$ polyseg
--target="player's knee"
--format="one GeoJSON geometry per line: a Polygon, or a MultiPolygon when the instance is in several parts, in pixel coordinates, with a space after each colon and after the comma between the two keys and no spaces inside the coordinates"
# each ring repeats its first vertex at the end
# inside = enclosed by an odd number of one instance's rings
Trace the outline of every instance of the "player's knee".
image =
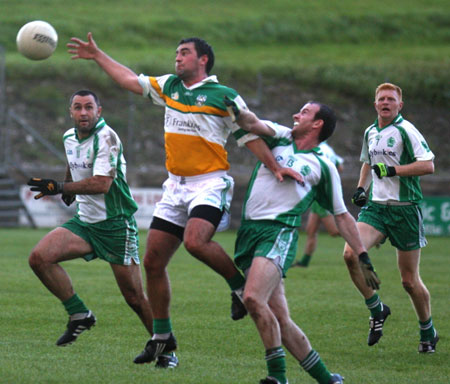
{"type": "Polygon", "coordinates": [[[201,252],[205,244],[203,240],[193,236],[186,236],[184,240],[184,245],[185,247],[188,252],[194,255],[199,255],[201,252]]]}
{"type": "Polygon", "coordinates": [[[413,293],[415,288],[415,285],[413,281],[409,279],[402,279],[402,285],[405,291],[409,294],[413,293]]]}
{"type": "Polygon", "coordinates": [[[33,249],[33,250],[30,255],[28,260],[29,264],[30,267],[34,270],[38,269],[44,262],[43,256],[41,252],[37,249],[33,249]]]}
{"type": "Polygon", "coordinates": [[[275,315],[280,327],[280,329],[282,336],[285,334],[289,334],[288,330],[290,329],[292,321],[288,313],[275,313],[275,315]]]}
{"type": "Polygon", "coordinates": [[[305,233],[306,231],[307,236],[310,238],[317,238],[318,236],[318,232],[315,228],[307,227],[305,233]]]}
{"type": "Polygon", "coordinates": [[[141,312],[141,303],[137,295],[134,293],[128,292],[130,293],[125,294],[124,297],[126,302],[129,306],[134,312],[139,313],[141,312]]]}
{"type": "Polygon", "coordinates": [[[244,304],[249,313],[253,316],[255,316],[259,313],[259,309],[261,305],[256,295],[255,295],[251,292],[249,293],[245,293],[243,298],[244,304]]]}
{"type": "Polygon", "coordinates": [[[162,261],[166,259],[164,257],[160,257],[158,251],[149,249],[145,254],[143,262],[144,268],[148,276],[156,276],[164,273],[167,264],[162,261]]]}
{"type": "Polygon", "coordinates": [[[352,249],[348,247],[346,247],[344,248],[343,257],[345,262],[348,267],[351,268],[355,267],[358,265],[358,261],[356,256],[352,249]]]}

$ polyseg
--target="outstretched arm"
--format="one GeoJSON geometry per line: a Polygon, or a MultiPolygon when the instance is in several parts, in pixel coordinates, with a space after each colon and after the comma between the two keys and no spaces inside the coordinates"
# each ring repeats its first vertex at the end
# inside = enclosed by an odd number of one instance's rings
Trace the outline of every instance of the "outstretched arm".
{"type": "Polygon", "coordinates": [[[237,123],[241,128],[249,132],[253,133],[257,135],[273,136],[275,135],[275,131],[264,123],[252,112],[248,110],[240,109],[239,108],[236,103],[227,96],[224,97],[224,102],[233,122],[237,123]]]}
{"type": "Polygon", "coordinates": [[[362,243],[359,232],[357,228],[355,220],[348,211],[344,213],[334,216],[338,228],[341,235],[350,246],[356,254],[361,254],[362,252],[366,252],[366,250],[362,243]]]}
{"type": "Polygon", "coordinates": [[[273,136],[275,135],[275,131],[260,120],[253,112],[245,110],[240,111],[240,112],[236,122],[241,128],[249,132],[256,134],[256,135],[273,136]]]}
{"type": "Polygon", "coordinates": [[[92,36],[90,31],[87,36],[88,40],[87,42],[83,41],[79,38],[73,37],[70,39],[72,43],[67,43],[68,51],[72,55],[71,59],[80,59],[93,60],[117,83],[123,88],[138,94],[142,94],[142,88],[138,81],[138,76],[132,70],[116,61],[109,56],[98,47],[92,36]]]}
{"type": "MultiPolygon", "coordinates": [[[[304,182],[302,176],[291,168],[281,167],[266,144],[262,139],[256,139],[246,143],[247,148],[269,169],[280,182],[284,181],[284,177],[289,177],[295,180],[304,186],[304,182]]],[[[260,120],[257,117],[254,113],[244,109],[240,110],[236,103],[227,96],[225,96],[224,100],[227,110],[231,117],[233,122],[237,123],[242,129],[257,135],[274,136],[276,132],[260,120]]]]}
{"type": "Polygon", "coordinates": [[[266,144],[262,139],[257,139],[248,142],[245,144],[250,151],[269,169],[280,182],[284,181],[284,177],[289,177],[304,185],[304,182],[302,176],[291,168],[284,168],[277,162],[269,148],[266,144]]]}
{"type": "Polygon", "coordinates": [[[335,215],[335,220],[340,233],[349,245],[358,256],[359,264],[367,286],[368,286],[375,290],[379,290],[381,282],[373,266],[365,248],[361,240],[359,231],[356,225],[355,220],[348,212],[342,213],[344,214],[335,215]]]}

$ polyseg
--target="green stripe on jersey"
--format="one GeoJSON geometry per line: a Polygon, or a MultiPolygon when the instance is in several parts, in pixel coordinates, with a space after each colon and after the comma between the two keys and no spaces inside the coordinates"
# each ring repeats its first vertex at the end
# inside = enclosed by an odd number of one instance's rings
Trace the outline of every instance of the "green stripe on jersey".
{"type": "MultiPolygon", "coordinates": [[[[420,185],[420,180],[419,176],[411,176],[407,177],[400,177],[400,189],[399,191],[400,201],[407,201],[420,202],[423,198],[423,197],[420,185]]],[[[403,141],[403,151],[399,161],[400,165],[403,165],[413,163],[415,159],[413,147],[409,136],[403,127],[397,125],[393,125],[399,130],[403,141]]]]}

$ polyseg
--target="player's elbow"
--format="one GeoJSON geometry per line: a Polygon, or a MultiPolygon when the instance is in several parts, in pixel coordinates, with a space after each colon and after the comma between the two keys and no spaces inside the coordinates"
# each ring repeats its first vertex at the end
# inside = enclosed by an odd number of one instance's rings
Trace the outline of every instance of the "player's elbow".
{"type": "Polygon", "coordinates": [[[416,165],[417,164],[419,164],[419,169],[418,167],[419,172],[418,172],[417,176],[421,176],[431,174],[433,174],[435,169],[433,160],[428,160],[430,161],[417,161],[416,165]]]}
{"type": "Polygon", "coordinates": [[[107,194],[109,191],[111,187],[113,180],[113,178],[108,176],[94,176],[95,193],[100,194],[107,194]]]}
{"type": "Polygon", "coordinates": [[[110,188],[110,186],[108,187],[104,186],[99,193],[102,194],[107,194],[109,192],[110,188]]]}
{"type": "Polygon", "coordinates": [[[117,83],[123,88],[132,92],[136,94],[141,95],[142,93],[142,87],[139,82],[139,78],[138,77],[133,71],[129,70],[129,71],[116,78],[117,83]]]}
{"type": "Polygon", "coordinates": [[[102,187],[102,192],[100,193],[107,194],[109,192],[112,184],[112,182],[106,182],[108,183],[104,183],[102,187]]]}

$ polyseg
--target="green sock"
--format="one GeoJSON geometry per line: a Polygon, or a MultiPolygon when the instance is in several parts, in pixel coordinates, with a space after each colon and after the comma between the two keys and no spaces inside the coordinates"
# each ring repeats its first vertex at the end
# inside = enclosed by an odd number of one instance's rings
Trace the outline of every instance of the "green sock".
{"type": "Polygon", "coordinates": [[[236,274],[231,278],[226,280],[231,290],[233,291],[242,287],[245,285],[245,280],[241,273],[240,272],[236,272],[236,274]]]}
{"type": "Polygon", "coordinates": [[[435,336],[435,330],[433,324],[431,316],[428,321],[423,322],[419,321],[420,331],[420,341],[431,341],[435,336]]]}
{"type": "Polygon", "coordinates": [[[153,330],[154,334],[160,334],[171,333],[172,331],[172,326],[170,318],[166,318],[168,319],[153,319],[153,330]]]}
{"type": "Polygon", "coordinates": [[[304,254],[302,258],[298,263],[300,265],[304,266],[308,266],[312,256],[307,254],[304,254]]]}
{"type": "Polygon", "coordinates": [[[280,383],[285,384],[287,383],[286,373],[286,369],[285,352],[281,346],[275,348],[267,349],[265,356],[268,372],[268,376],[276,378],[280,383]]]}
{"type": "Polygon", "coordinates": [[[375,293],[372,297],[366,300],[365,301],[366,304],[371,313],[371,316],[374,317],[382,311],[382,303],[377,293],[375,293]]]}
{"type": "Polygon", "coordinates": [[[320,384],[328,384],[332,376],[322,361],[319,355],[315,350],[311,350],[311,351],[308,355],[304,360],[299,363],[305,371],[311,376],[320,384]]]}
{"type": "Polygon", "coordinates": [[[89,310],[85,305],[83,301],[82,301],[76,293],[72,297],[67,300],[62,302],[62,303],[66,310],[69,315],[69,316],[74,314],[77,313],[85,313],[89,312],[89,310]]]}

